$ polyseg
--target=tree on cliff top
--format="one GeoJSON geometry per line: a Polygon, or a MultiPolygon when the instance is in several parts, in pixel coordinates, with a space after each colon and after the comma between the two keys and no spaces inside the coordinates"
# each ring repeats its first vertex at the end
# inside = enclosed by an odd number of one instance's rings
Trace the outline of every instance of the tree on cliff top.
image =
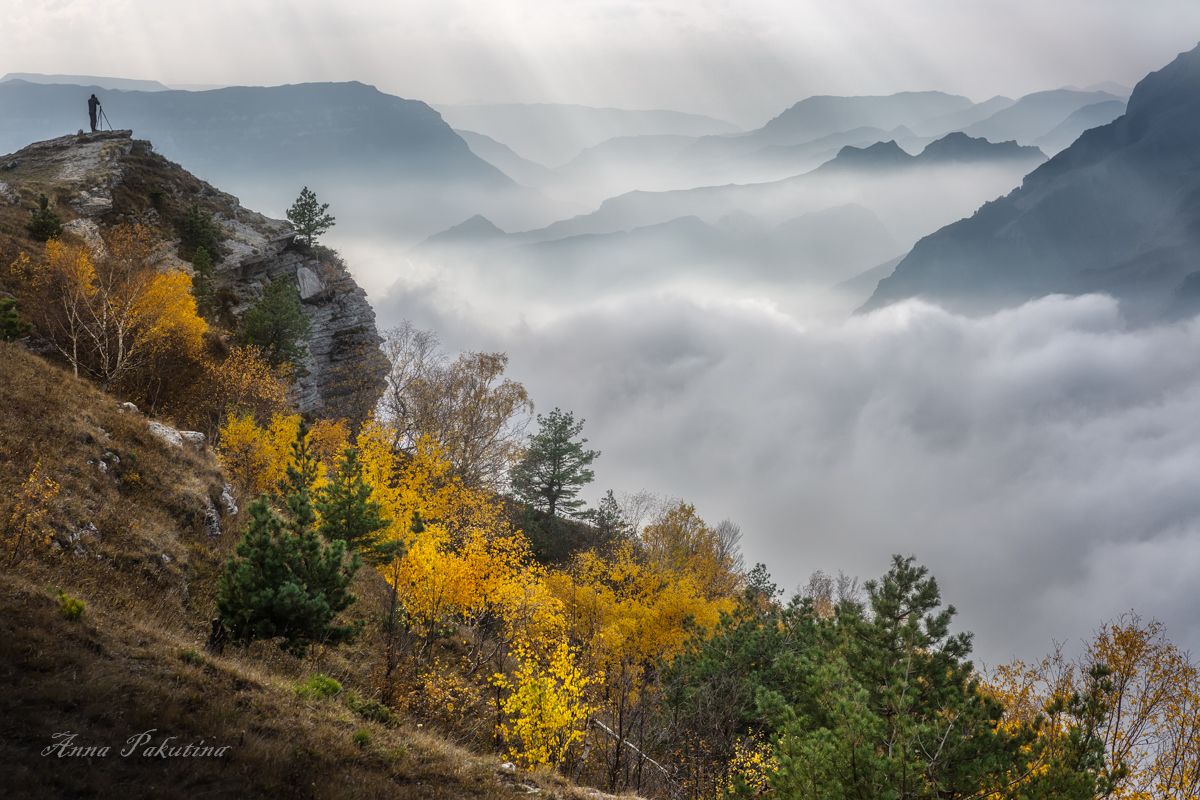
{"type": "Polygon", "coordinates": [[[286,213],[288,219],[295,227],[298,233],[310,247],[316,244],[317,237],[328,231],[335,223],[335,217],[327,213],[329,207],[329,203],[320,203],[315,193],[305,186],[299,196],[286,213]]]}

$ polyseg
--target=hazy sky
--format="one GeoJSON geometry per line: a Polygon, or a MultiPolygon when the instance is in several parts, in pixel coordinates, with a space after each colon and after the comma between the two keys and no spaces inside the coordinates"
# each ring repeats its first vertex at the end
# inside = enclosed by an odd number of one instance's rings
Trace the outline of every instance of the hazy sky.
{"type": "Polygon", "coordinates": [[[877,93],[937,87],[979,98],[1071,84],[1083,86],[1109,80],[1130,83],[1200,39],[1200,4],[1192,0],[655,0],[476,0],[378,1],[254,0],[1,0],[0,70],[96,74],[158,79],[170,83],[272,83],[358,79],[397,94],[433,102],[564,101],[623,107],[668,107],[712,113],[746,125],[758,124],[801,97],[822,93],[877,93]]]}

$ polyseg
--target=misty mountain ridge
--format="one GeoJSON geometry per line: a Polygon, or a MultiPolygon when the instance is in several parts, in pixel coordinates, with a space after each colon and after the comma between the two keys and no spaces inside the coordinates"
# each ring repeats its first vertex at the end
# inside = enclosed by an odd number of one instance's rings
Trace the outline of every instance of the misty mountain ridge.
{"type": "Polygon", "coordinates": [[[166,91],[171,88],[155,80],[150,80],[83,75],[46,74],[40,73],[8,73],[0,78],[0,83],[20,81],[37,84],[52,85],[61,84],[91,87],[107,90],[136,91],[166,91]]]}
{"type": "Polygon", "coordinates": [[[735,124],[703,115],[663,109],[636,110],[549,103],[521,104],[435,105],[437,109],[452,126],[477,132],[502,142],[522,157],[552,168],[565,163],[587,148],[616,137],[661,134],[693,136],[734,133],[740,130],[735,124]]]}
{"type": "MultiPolygon", "coordinates": [[[[310,185],[342,212],[342,220],[355,227],[383,222],[424,236],[473,213],[486,212],[511,224],[527,224],[552,216],[547,201],[474,154],[433,108],[423,102],[396,97],[359,82],[298,84],[270,87],[234,87],[205,91],[105,91],[99,94],[109,121],[156,142],[159,151],[206,179],[228,187],[254,205],[279,212],[289,204],[301,185],[310,185]]],[[[79,129],[86,120],[86,100],[93,87],[30,84],[21,80],[0,84],[0,151],[12,151],[32,140],[41,140],[79,129]]]]}
{"type": "Polygon", "coordinates": [[[1054,129],[1036,140],[1035,144],[1045,151],[1052,155],[1057,153],[1069,146],[1085,131],[1108,124],[1123,115],[1126,110],[1126,102],[1118,100],[1112,100],[1085,106],[1074,112],[1054,129]]]}
{"type": "MultiPolygon", "coordinates": [[[[940,92],[913,92],[876,96],[820,96],[803,99],[761,127],[747,132],[700,136],[667,133],[621,136],[585,148],[567,163],[532,177],[523,164],[512,166],[534,186],[577,203],[590,204],[631,191],[666,191],[731,183],[742,184],[768,182],[804,174],[832,158],[846,145],[861,147],[894,138],[909,153],[948,133],[983,124],[1008,132],[1017,128],[1019,135],[985,137],[993,141],[1021,140],[1022,145],[1042,141],[1061,150],[1061,141],[1108,120],[1089,117],[1067,120],[1082,103],[1105,96],[1071,91],[1026,96],[1019,100],[998,96],[979,103],[940,92]],[[1019,105],[1016,114],[999,115],[1019,105]]],[[[502,170],[512,157],[499,152],[494,161],[502,170]]]]}
{"type": "Polygon", "coordinates": [[[1082,107],[1121,99],[1105,92],[1088,92],[1066,89],[1058,89],[1029,94],[985,119],[964,128],[964,133],[994,141],[1014,140],[1022,144],[1032,144],[1037,138],[1050,132],[1082,107]]]}
{"type": "Polygon", "coordinates": [[[801,100],[747,136],[766,143],[779,144],[798,144],[842,131],[860,127],[894,128],[902,126],[916,129],[924,122],[968,109],[975,105],[969,98],[937,91],[905,92],[882,96],[815,96],[801,100]]]}
{"type": "Polygon", "coordinates": [[[1131,319],[1151,319],[1168,312],[1179,313],[1181,299],[1194,284],[1200,250],[1200,50],[1197,46],[1136,85],[1124,115],[1108,125],[1085,132],[1076,142],[1030,174],[1018,189],[920,241],[889,278],[884,279],[865,308],[874,308],[917,295],[962,311],[984,311],[1020,303],[1046,294],[1103,292],[1116,296],[1131,319]]]}
{"type": "Polygon", "coordinates": [[[917,155],[911,155],[894,140],[875,143],[866,147],[845,146],[836,157],[820,167],[821,171],[845,169],[879,169],[902,168],[925,164],[968,163],[984,163],[1010,160],[1024,162],[1031,166],[1046,160],[1046,156],[1039,148],[1019,145],[1013,141],[994,143],[956,131],[930,143],[917,155]]]}
{"type": "Polygon", "coordinates": [[[547,240],[585,233],[613,232],[692,215],[711,222],[733,213],[743,213],[772,225],[798,215],[837,206],[858,204],[877,212],[900,242],[910,243],[955,216],[944,217],[945,211],[916,209],[911,199],[927,188],[922,182],[932,179],[959,212],[978,207],[1000,187],[1001,192],[1013,186],[1043,157],[1036,149],[1022,149],[1014,159],[1011,146],[977,142],[964,157],[953,161],[940,159],[938,146],[927,155],[911,156],[893,143],[846,149],[826,165],[805,174],[767,183],[735,184],[658,192],[634,191],[605,200],[595,211],[518,234],[526,240],[547,240]]]}

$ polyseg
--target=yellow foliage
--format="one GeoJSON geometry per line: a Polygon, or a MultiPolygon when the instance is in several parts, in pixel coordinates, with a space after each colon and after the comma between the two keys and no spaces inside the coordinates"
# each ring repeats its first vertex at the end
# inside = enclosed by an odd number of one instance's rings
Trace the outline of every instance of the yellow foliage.
{"type": "Polygon", "coordinates": [[[618,664],[638,666],[673,657],[681,652],[695,630],[708,631],[720,620],[720,614],[733,610],[734,600],[728,596],[709,599],[697,578],[686,569],[676,570],[659,563],[648,563],[638,558],[631,544],[625,542],[608,557],[590,551],[578,557],[573,573],[559,572],[550,574],[547,579],[550,590],[564,604],[566,617],[571,622],[573,638],[588,643],[588,650],[605,671],[614,671],[618,664]]]}
{"type": "Polygon", "coordinates": [[[15,496],[8,498],[0,508],[0,530],[3,534],[3,541],[7,565],[12,566],[19,562],[34,548],[48,545],[53,532],[46,520],[50,510],[50,504],[60,492],[60,485],[44,473],[38,461],[17,490],[15,496]]]}
{"type": "Polygon", "coordinates": [[[1167,639],[1163,626],[1156,621],[1144,622],[1132,614],[1102,627],[1089,647],[1088,658],[1110,668],[1113,687],[1110,703],[1112,710],[1104,733],[1110,764],[1123,763],[1130,771],[1111,796],[1120,800],[1194,800],[1200,797],[1200,670],[1188,655],[1167,639]]]}
{"type": "Polygon", "coordinates": [[[232,348],[223,360],[207,358],[203,360],[204,391],[189,393],[187,411],[212,433],[228,416],[247,414],[259,419],[269,419],[272,414],[284,412],[287,405],[287,382],[276,373],[258,348],[251,346],[239,346],[232,348]]]}
{"type": "Polygon", "coordinates": [[[778,769],[779,765],[774,748],[768,743],[756,737],[739,739],[734,746],[734,753],[728,765],[728,774],[724,789],[726,795],[734,796],[740,785],[756,795],[763,793],[768,787],[771,778],[778,769]]]}
{"type": "Polygon", "coordinates": [[[155,274],[135,300],[133,310],[134,317],[147,341],[146,347],[151,350],[173,349],[183,355],[194,355],[199,353],[208,324],[199,316],[192,290],[192,278],[178,269],[155,274]]]}
{"type": "Polygon", "coordinates": [[[299,415],[274,414],[266,427],[260,427],[249,414],[229,416],[219,430],[217,444],[218,459],[245,495],[256,496],[274,491],[286,475],[286,470],[291,458],[291,447],[296,438],[300,423],[299,415]]]}
{"type": "Polygon", "coordinates": [[[308,439],[314,456],[317,460],[322,474],[327,475],[336,469],[337,461],[342,455],[349,443],[350,435],[349,429],[345,420],[333,420],[321,419],[314,423],[308,433],[308,439]]]}
{"type": "Polygon", "coordinates": [[[587,700],[587,690],[596,681],[580,668],[575,651],[564,641],[559,640],[547,658],[541,658],[522,643],[515,648],[518,666],[511,676],[498,673],[493,677],[494,684],[508,693],[501,704],[505,718],[497,728],[508,745],[511,758],[526,767],[559,764],[564,760],[572,746],[583,738],[587,723],[594,709],[587,700]]]}
{"type": "Polygon", "coordinates": [[[21,253],[9,270],[25,279],[22,301],[39,333],[70,363],[76,374],[87,374],[108,387],[118,381],[143,383],[161,359],[186,360],[198,357],[207,325],[197,312],[188,274],[177,270],[159,271],[155,239],[150,229],[140,225],[122,225],[110,230],[107,255],[97,261],[86,248],[51,239],[38,260],[21,253]]]}

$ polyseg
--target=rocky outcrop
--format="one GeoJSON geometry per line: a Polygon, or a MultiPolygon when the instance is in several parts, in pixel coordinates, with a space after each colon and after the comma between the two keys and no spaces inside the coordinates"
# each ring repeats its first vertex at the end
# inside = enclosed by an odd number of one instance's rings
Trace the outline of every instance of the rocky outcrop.
{"type": "Polygon", "coordinates": [[[362,290],[336,255],[321,248],[309,248],[296,242],[291,230],[279,230],[275,235],[248,243],[248,231],[238,230],[241,247],[251,244],[253,254],[237,259],[227,257],[217,273],[218,284],[230,290],[238,298],[233,313],[241,314],[260,297],[264,288],[277,279],[295,283],[310,326],[308,352],[294,386],[294,401],[303,412],[361,421],[371,411],[382,390],[386,362],[380,350],[381,340],[375,326],[375,315],[362,290]]]}
{"type": "MultiPolygon", "coordinates": [[[[290,223],[266,217],[243,207],[237,198],[208,184],[154,152],[151,143],[133,138],[131,131],[110,131],[61,137],[33,144],[0,160],[4,170],[4,194],[31,206],[42,193],[54,198],[66,230],[87,242],[95,251],[103,248],[102,230],[109,225],[132,220],[158,227],[169,241],[176,235],[175,226],[188,207],[199,206],[219,223],[224,236],[213,282],[234,322],[261,297],[264,288],[273,281],[284,280],[296,284],[310,327],[309,353],[297,373],[292,400],[306,414],[361,420],[369,413],[382,390],[385,367],[373,311],[364,293],[336,254],[324,248],[310,248],[297,242],[290,223]]],[[[163,266],[191,270],[170,245],[162,249],[163,266]]]]}
{"type": "Polygon", "coordinates": [[[1072,145],[1028,175],[1020,188],[920,241],[876,291],[864,308],[870,310],[916,296],[962,312],[988,312],[1049,294],[1107,293],[1117,298],[1128,321],[1150,322],[1187,312],[1192,277],[1200,263],[1200,50],[1198,46],[1138,83],[1129,102],[1127,113],[1109,124],[1086,131],[1072,145]]]}

